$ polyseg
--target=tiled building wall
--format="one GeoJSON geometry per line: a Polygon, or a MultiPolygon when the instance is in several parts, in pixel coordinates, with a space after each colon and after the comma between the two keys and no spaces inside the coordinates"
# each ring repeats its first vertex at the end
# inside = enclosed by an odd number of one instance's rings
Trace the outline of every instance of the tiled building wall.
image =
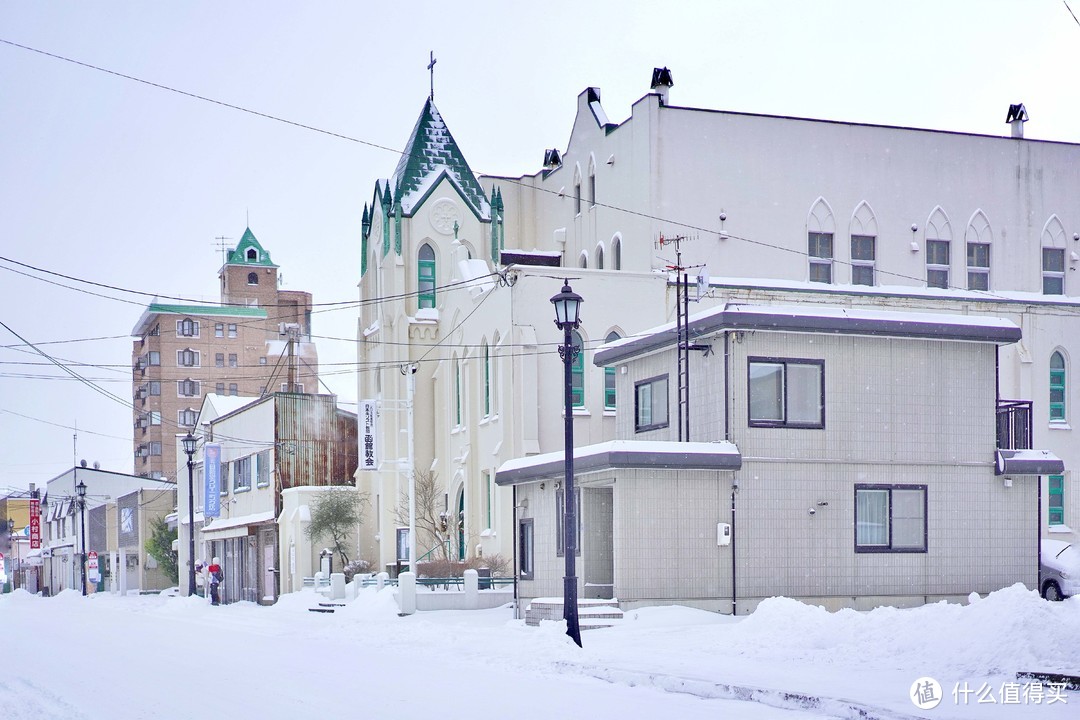
{"type": "MultiPolygon", "coordinates": [[[[678,441],[678,359],[675,349],[653,354],[626,364],[616,365],[616,384],[620,407],[616,417],[616,438],[621,439],[678,441]],[[668,423],[666,427],[638,433],[635,429],[635,387],[638,382],[665,375],[668,381],[668,423]],[[624,366],[628,372],[621,372],[624,366]]],[[[706,357],[702,351],[691,351],[689,355],[690,440],[707,442],[725,439],[723,416],[717,409],[723,407],[724,384],[723,369],[723,336],[718,336],[700,341],[711,346],[711,353],[706,357]]]]}
{"type": "Polygon", "coordinates": [[[820,462],[893,462],[903,459],[939,463],[973,463],[991,467],[995,455],[995,348],[990,344],[903,339],[748,332],[731,344],[732,428],[744,458],[813,458],[820,462]],[[749,428],[747,410],[747,358],[751,356],[825,360],[825,429],[749,428]]]}
{"type": "Polygon", "coordinates": [[[731,548],[717,545],[717,523],[730,521],[731,472],[713,471],[680,471],[625,470],[619,473],[614,498],[615,578],[616,592],[621,601],[630,605],[638,601],[679,601],[718,609],[730,600],[731,548]]]}

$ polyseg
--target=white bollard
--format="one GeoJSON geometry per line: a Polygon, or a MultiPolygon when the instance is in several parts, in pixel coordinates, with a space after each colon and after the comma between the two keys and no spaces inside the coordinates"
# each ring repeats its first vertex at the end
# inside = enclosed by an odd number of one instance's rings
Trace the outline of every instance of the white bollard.
{"type": "Polygon", "coordinates": [[[345,598],[345,577],[344,573],[332,573],[330,576],[330,600],[340,600],[345,598]]]}
{"type": "Polygon", "coordinates": [[[466,569],[464,572],[464,587],[466,607],[469,609],[479,609],[479,599],[478,572],[474,569],[466,569]]]}
{"type": "Polygon", "coordinates": [[[376,579],[376,588],[381,591],[386,585],[389,579],[389,574],[385,571],[377,574],[376,579]]]}
{"type": "Polygon", "coordinates": [[[398,594],[400,615],[410,615],[416,613],[416,577],[414,573],[410,572],[404,572],[399,575],[398,582],[398,594]]]}

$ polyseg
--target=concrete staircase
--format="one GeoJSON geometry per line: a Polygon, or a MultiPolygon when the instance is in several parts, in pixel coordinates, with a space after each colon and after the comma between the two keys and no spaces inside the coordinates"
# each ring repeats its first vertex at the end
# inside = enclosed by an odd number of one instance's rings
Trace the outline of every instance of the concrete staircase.
{"type": "MultiPolygon", "coordinates": [[[[612,626],[620,622],[623,616],[617,599],[579,599],[578,604],[579,627],[581,631],[612,626]]],[[[532,600],[526,610],[526,624],[530,626],[538,626],[542,620],[559,621],[563,620],[563,598],[537,598],[532,600]]]]}

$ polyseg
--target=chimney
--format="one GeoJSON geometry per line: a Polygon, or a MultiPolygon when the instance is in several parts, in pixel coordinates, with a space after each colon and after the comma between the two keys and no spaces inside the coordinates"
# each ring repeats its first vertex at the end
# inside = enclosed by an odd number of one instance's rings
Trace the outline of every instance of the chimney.
{"type": "Polygon", "coordinates": [[[660,104],[666,106],[669,102],[669,92],[674,83],[669,69],[665,67],[663,68],[654,68],[650,88],[652,92],[660,95],[660,104]]]}
{"type": "Polygon", "coordinates": [[[1026,109],[1022,103],[1009,105],[1006,121],[1011,127],[1011,137],[1020,139],[1024,138],[1023,123],[1028,121],[1029,118],[1026,109]]]}

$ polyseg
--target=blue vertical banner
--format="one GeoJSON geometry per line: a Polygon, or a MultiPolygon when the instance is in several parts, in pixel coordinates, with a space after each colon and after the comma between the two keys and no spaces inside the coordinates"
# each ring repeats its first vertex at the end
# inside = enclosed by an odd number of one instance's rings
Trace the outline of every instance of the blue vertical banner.
{"type": "Polygon", "coordinates": [[[221,444],[205,444],[204,449],[204,486],[205,490],[204,505],[204,518],[208,519],[220,516],[221,468],[221,444]]]}

